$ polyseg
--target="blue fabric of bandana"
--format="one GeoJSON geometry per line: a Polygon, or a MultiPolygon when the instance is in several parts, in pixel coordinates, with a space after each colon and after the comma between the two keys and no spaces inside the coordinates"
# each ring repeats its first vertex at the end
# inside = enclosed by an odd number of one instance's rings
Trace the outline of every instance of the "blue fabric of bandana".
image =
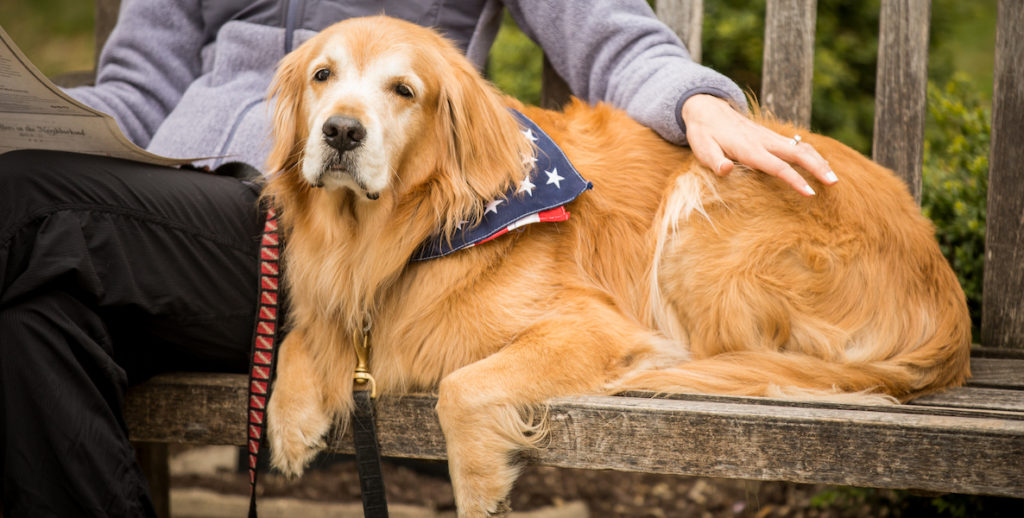
{"type": "Polygon", "coordinates": [[[529,160],[534,164],[525,180],[518,186],[514,186],[501,197],[487,203],[485,213],[480,224],[470,228],[460,228],[449,241],[439,235],[433,236],[422,245],[412,259],[418,261],[441,257],[484,242],[530,223],[557,221],[563,221],[570,216],[563,206],[594,186],[582,177],[554,141],[530,119],[516,110],[511,110],[518,120],[524,137],[531,140],[535,147],[535,153],[529,160]]]}

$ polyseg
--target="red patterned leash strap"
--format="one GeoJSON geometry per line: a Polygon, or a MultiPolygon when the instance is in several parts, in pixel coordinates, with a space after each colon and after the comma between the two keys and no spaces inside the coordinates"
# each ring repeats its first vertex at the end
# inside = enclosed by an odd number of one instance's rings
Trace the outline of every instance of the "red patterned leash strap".
{"type": "Polygon", "coordinates": [[[254,330],[249,374],[247,434],[248,469],[250,481],[250,499],[249,518],[256,518],[256,497],[257,469],[265,428],[266,407],[276,364],[277,334],[279,315],[280,256],[281,246],[279,237],[277,216],[273,208],[268,208],[259,251],[259,283],[257,317],[254,330]]]}

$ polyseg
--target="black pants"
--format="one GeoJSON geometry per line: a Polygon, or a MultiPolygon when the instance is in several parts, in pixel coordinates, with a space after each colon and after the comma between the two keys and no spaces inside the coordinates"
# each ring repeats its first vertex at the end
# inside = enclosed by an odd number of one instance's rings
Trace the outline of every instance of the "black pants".
{"type": "Polygon", "coordinates": [[[0,469],[3,473],[3,515],[8,518],[56,516],[153,516],[147,487],[128,439],[121,408],[127,387],[156,373],[175,369],[245,372],[255,310],[257,248],[261,226],[256,186],[235,178],[67,153],[24,151],[0,155],[0,440],[0,469]]]}

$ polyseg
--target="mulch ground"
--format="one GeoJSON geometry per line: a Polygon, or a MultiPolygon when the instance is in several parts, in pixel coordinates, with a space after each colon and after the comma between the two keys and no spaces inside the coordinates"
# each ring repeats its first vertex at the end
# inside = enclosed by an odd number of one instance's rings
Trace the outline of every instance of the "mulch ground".
{"type": "MultiPolygon", "coordinates": [[[[952,517],[1024,517],[1024,500],[958,495],[927,495],[893,491],[773,482],[760,482],[528,466],[524,471],[511,495],[513,510],[525,511],[572,501],[583,501],[594,518],[664,518],[744,517],[869,518],[947,516],[952,517]]],[[[294,481],[269,470],[261,470],[259,488],[261,497],[291,497],[321,501],[359,502],[359,486],[354,462],[341,456],[320,461],[300,479],[294,481]]],[[[385,462],[384,475],[389,502],[415,505],[441,511],[454,509],[452,491],[443,462],[385,462]]],[[[228,494],[248,494],[247,473],[231,471],[210,476],[184,475],[172,477],[173,487],[202,487],[228,494]]]]}

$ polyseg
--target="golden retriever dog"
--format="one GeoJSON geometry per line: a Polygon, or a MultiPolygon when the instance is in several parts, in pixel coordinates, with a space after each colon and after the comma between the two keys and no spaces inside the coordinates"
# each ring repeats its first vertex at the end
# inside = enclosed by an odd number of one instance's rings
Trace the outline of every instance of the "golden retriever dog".
{"type": "MultiPolygon", "coordinates": [[[[285,235],[284,272],[291,299],[288,333],[280,348],[278,373],[267,413],[273,465],[287,474],[300,475],[332,426],[345,426],[353,404],[354,341],[366,334],[371,344],[370,370],[381,394],[436,390],[459,517],[500,515],[517,472],[509,453],[535,446],[541,427],[533,412],[552,397],[636,390],[842,400],[860,402],[901,401],[963,383],[969,375],[970,324],[964,296],[924,217],[895,175],[832,139],[806,136],[842,180],[830,187],[811,180],[818,196],[804,197],[776,177],[742,168],[722,178],[700,165],[688,149],[667,142],[614,107],[573,101],[561,112],[528,107],[498,93],[450,43],[431,30],[385,17],[346,20],[323,31],[281,61],[272,89],[276,107],[267,197],[278,210],[285,235]],[[569,221],[530,225],[483,244],[429,261],[410,261],[424,240],[481,220],[488,203],[521,184],[534,149],[508,107],[522,111],[550,136],[593,187],[569,204],[569,221]]],[[[805,134],[797,128],[763,119],[762,124],[783,135],[805,134]]]]}

